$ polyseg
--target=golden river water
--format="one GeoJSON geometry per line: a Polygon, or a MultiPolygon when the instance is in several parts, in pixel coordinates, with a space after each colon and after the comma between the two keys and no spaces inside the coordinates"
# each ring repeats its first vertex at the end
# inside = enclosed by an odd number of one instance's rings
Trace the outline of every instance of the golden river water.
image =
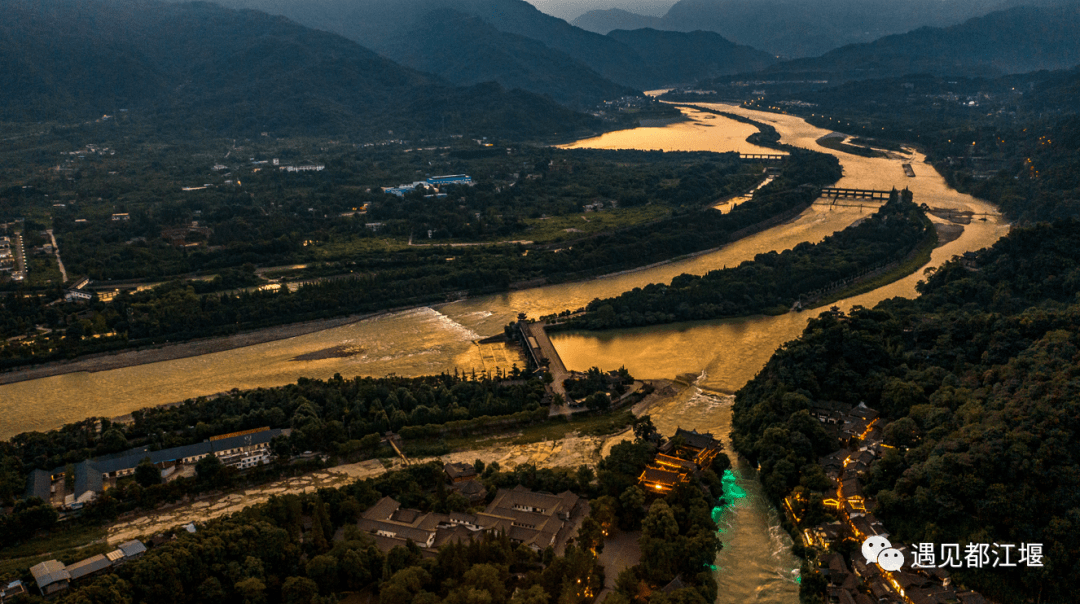
{"type": "MultiPolygon", "coordinates": [[[[529,289],[396,313],[302,336],[199,356],[94,373],[74,373],[0,386],[0,439],[28,430],[45,430],[89,416],[118,416],[139,408],[230,390],[283,385],[300,377],[327,378],[338,372],[344,375],[421,375],[456,369],[480,371],[521,361],[520,353],[500,345],[478,346],[474,340],[497,333],[521,311],[533,317],[568,309],[685,273],[702,274],[713,269],[736,265],[762,252],[786,250],[803,241],[816,242],[875,211],[871,201],[839,207],[820,201],[791,221],[696,257],[587,281],[529,289]],[[298,356],[343,345],[360,348],[360,354],[341,358],[295,360],[298,356]]],[[[582,370],[595,365],[608,370],[624,366],[638,378],[668,378],[687,373],[699,376],[694,387],[651,412],[656,423],[666,433],[678,426],[711,431],[726,438],[730,427],[730,398],[709,391],[735,391],[755,375],[779,346],[799,335],[814,311],[771,317],[760,316],[594,333],[558,333],[552,339],[567,367],[582,370]]],[[[937,266],[955,255],[989,246],[1008,232],[1008,225],[991,205],[952,190],[922,156],[911,151],[888,158],[865,158],[822,148],[814,141],[828,133],[792,116],[751,111],[735,106],[712,106],[774,125],[783,142],[839,156],[845,173],[838,187],[877,189],[910,188],[917,203],[986,215],[966,225],[960,237],[935,249],[929,266],[937,266]],[[911,163],[916,177],[905,176],[903,164],[911,163]]],[[[724,548],[717,562],[722,602],[797,602],[796,564],[774,511],[764,500],[749,468],[735,467],[748,497],[730,510],[724,522],[724,548]]],[[[663,127],[616,132],[575,143],[574,147],[770,152],[745,142],[754,127],[718,116],[684,109],[690,120],[663,127]]],[[[836,303],[841,309],[870,305],[895,296],[913,297],[921,271],[874,291],[836,303]]]]}

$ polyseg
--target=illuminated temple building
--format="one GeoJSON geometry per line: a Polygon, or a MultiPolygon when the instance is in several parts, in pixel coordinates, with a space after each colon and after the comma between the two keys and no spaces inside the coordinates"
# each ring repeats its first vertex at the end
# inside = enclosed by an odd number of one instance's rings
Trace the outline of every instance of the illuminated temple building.
{"type": "Polygon", "coordinates": [[[709,433],[699,433],[695,430],[689,431],[678,428],[675,435],[661,446],[656,456],[650,465],[646,467],[639,479],[640,485],[651,491],[668,492],[681,483],[686,483],[703,468],[708,468],[722,449],[722,444],[709,433]]]}

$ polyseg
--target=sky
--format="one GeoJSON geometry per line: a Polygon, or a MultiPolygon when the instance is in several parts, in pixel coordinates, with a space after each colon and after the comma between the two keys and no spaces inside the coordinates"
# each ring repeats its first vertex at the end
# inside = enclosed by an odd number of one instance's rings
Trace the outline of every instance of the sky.
{"type": "Polygon", "coordinates": [[[570,21],[590,10],[601,10],[613,8],[617,8],[645,15],[662,16],[678,0],[526,0],[543,12],[570,21]]]}

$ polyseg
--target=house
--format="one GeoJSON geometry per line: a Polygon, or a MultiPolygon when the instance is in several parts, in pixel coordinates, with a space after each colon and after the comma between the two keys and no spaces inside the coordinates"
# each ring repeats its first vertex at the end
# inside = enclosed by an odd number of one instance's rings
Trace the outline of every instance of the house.
{"type": "Polygon", "coordinates": [[[426,183],[433,186],[456,185],[462,185],[471,186],[474,184],[471,178],[468,175],[461,174],[457,175],[451,175],[431,177],[426,180],[426,183]]]}
{"type": "Polygon", "coordinates": [[[365,512],[357,523],[358,528],[374,535],[378,548],[385,552],[411,541],[424,550],[433,550],[445,543],[469,539],[482,532],[505,532],[513,542],[524,545],[538,552],[550,547],[560,548],[564,546],[577,524],[572,521],[588,513],[588,504],[569,491],[556,495],[531,491],[521,486],[508,490],[501,490],[485,511],[476,515],[457,513],[446,514],[428,513],[401,508],[400,503],[386,496],[365,512]]]}
{"type": "MultiPolygon", "coordinates": [[[[672,438],[660,448],[663,454],[669,454],[676,449],[683,449],[692,456],[688,458],[701,468],[706,468],[710,466],[714,458],[718,455],[722,448],[722,444],[709,433],[699,433],[695,430],[689,431],[683,430],[680,426],[672,438]]],[[[686,454],[677,456],[687,458],[686,454]]]]}
{"type": "Polygon", "coordinates": [[[50,473],[44,470],[36,469],[29,474],[25,497],[28,499],[32,497],[37,497],[47,503],[51,500],[52,490],[52,478],[50,473]]]}
{"type": "Polygon", "coordinates": [[[708,468],[722,449],[722,444],[708,433],[699,433],[695,430],[689,431],[678,428],[675,435],[661,446],[653,461],[645,469],[639,478],[639,483],[649,491],[666,493],[679,484],[686,483],[703,468],[708,468]]]}
{"type": "Polygon", "coordinates": [[[112,561],[104,555],[100,554],[72,564],[66,567],[68,573],[71,581],[76,581],[98,575],[112,567],[112,561]]]}
{"type": "Polygon", "coordinates": [[[473,504],[481,502],[486,498],[488,493],[486,488],[479,481],[473,480],[467,480],[452,485],[451,489],[465,497],[469,502],[473,504]]]}
{"type": "Polygon", "coordinates": [[[453,483],[473,480],[477,477],[477,472],[475,468],[472,464],[464,463],[448,463],[444,465],[444,471],[453,483]]]}
{"type": "Polygon", "coordinates": [[[865,497],[861,483],[857,478],[852,480],[845,480],[842,485],[840,491],[840,495],[843,501],[850,503],[856,509],[865,510],[865,497]]]}
{"type": "Polygon", "coordinates": [[[130,221],[130,213],[114,213],[111,217],[111,221],[130,221]]]}
{"type": "Polygon", "coordinates": [[[70,289],[65,292],[64,300],[68,302],[81,301],[91,301],[93,298],[93,293],[81,290],[74,289],[70,289]]]}
{"type": "Polygon", "coordinates": [[[504,530],[513,542],[525,545],[538,553],[549,547],[561,548],[571,535],[572,526],[568,521],[588,513],[588,503],[569,491],[557,495],[535,492],[520,485],[510,490],[500,490],[485,512],[477,515],[479,522],[488,530],[504,530]]]}
{"type": "MultiPolygon", "coordinates": [[[[273,458],[270,446],[272,439],[289,431],[279,429],[272,430],[266,427],[218,436],[203,442],[151,452],[148,447],[138,447],[116,454],[99,457],[76,465],[75,493],[65,500],[65,505],[80,505],[92,500],[104,490],[104,481],[133,475],[140,462],[147,458],[162,471],[169,471],[177,466],[194,464],[204,457],[214,454],[224,464],[243,470],[267,463],[273,458]]],[[[60,467],[53,474],[64,472],[60,467]]]]}
{"type": "Polygon", "coordinates": [[[17,597],[29,593],[21,580],[14,580],[0,587],[0,604],[6,604],[17,597]]]}
{"type": "Polygon", "coordinates": [[[118,545],[118,551],[122,553],[123,557],[123,561],[127,561],[136,560],[142,557],[146,553],[147,549],[145,545],[140,541],[134,539],[118,545]]]}
{"type": "Polygon", "coordinates": [[[71,578],[64,564],[55,560],[50,560],[40,563],[30,568],[30,572],[34,578],[36,584],[41,595],[46,596],[59,592],[67,588],[71,578]]]}
{"type": "Polygon", "coordinates": [[[645,468],[642,474],[639,478],[639,483],[647,489],[656,491],[667,492],[674,488],[681,483],[689,483],[690,477],[688,473],[682,473],[675,470],[668,469],[649,466],[645,468]]]}
{"type": "Polygon", "coordinates": [[[80,507],[85,504],[94,501],[100,493],[104,492],[103,476],[99,468],[92,461],[88,460],[75,465],[74,492],[65,497],[65,505],[73,507],[80,507]]]}
{"type": "Polygon", "coordinates": [[[135,539],[120,545],[118,549],[108,553],[93,556],[67,566],[57,560],[50,560],[31,567],[30,571],[34,578],[40,592],[45,597],[68,588],[70,582],[77,581],[104,573],[127,561],[139,558],[147,551],[145,545],[135,539]]]}

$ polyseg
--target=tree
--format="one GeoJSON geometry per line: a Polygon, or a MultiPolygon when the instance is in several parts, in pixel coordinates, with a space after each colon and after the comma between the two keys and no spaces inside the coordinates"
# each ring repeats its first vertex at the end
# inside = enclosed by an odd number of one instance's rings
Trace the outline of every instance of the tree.
{"type": "Polygon", "coordinates": [[[265,590],[266,592],[266,586],[264,582],[258,578],[250,577],[236,582],[235,587],[237,592],[243,599],[244,604],[260,604],[266,601],[265,590]]]}
{"type": "Polygon", "coordinates": [[[588,409],[595,411],[605,411],[610,408],[611,401],[606,392],[596,392],[586,398],[585,404],[588,409]]]}
{"type": "Polygon", "coordinates": [[[539,585],[534,585],[526,589],[519,589],[510,600],[510,604],[548,604],[550,599],[546,591],[539,585]]]}
{"type": "Polygon", "coordinates": [[[199,478],[212,483],[219,474],[223,466],[219,458],[213,454],[209,454],[198,460],[195,467],[197,475],[199,478]]]}
{"type": "Polygon", "coordinates": [[[149,457],[145,457],[139,463],[135,469],[134,476],[136,482],[141,486],[145,488],[155,485],[160,484],[162,480],[160,470],[154,464],[149,457]]]}
{"type": "Polygon", "coordinates": [[[644,516],[643,508],[646,497],[644,491],[636,485],[632,485],[625,490],[620,496],[619,501],[622,509],[622,513],[620,519],[620,528],[627,530],[635,530],[638,526],[644,516]]]}
{"type": "Polygon", "coordinates": [[[632,425],[635,438],[637,442],[654,442],[659,435],[658,431],[651,420],[651,416],[644,415],[635,419],[632,425]]]}
{"type": "Polygon", "coordinates": [[[311,604],[319,592],[319,585],[310,578],[293,576],[287,579],[282,586],[282,600],[283,604],[311,604]]]}
{"type": "Polygon", "coordinates": [[[333,592],[336,589],[339,565],[337,559],[330,555],[321,555],[313,557],[307,564],[305,568],[307,576],[314,581],[318,589],[325,593],[333,592]]]}
{"type": "Polygon", "coordinates": [[[582,492],[586,492],[590,489],[595,478],[595,473],[592,468],[586,465],[580,465],[575,473],[575,478],[578,487],[582,492]]]}

